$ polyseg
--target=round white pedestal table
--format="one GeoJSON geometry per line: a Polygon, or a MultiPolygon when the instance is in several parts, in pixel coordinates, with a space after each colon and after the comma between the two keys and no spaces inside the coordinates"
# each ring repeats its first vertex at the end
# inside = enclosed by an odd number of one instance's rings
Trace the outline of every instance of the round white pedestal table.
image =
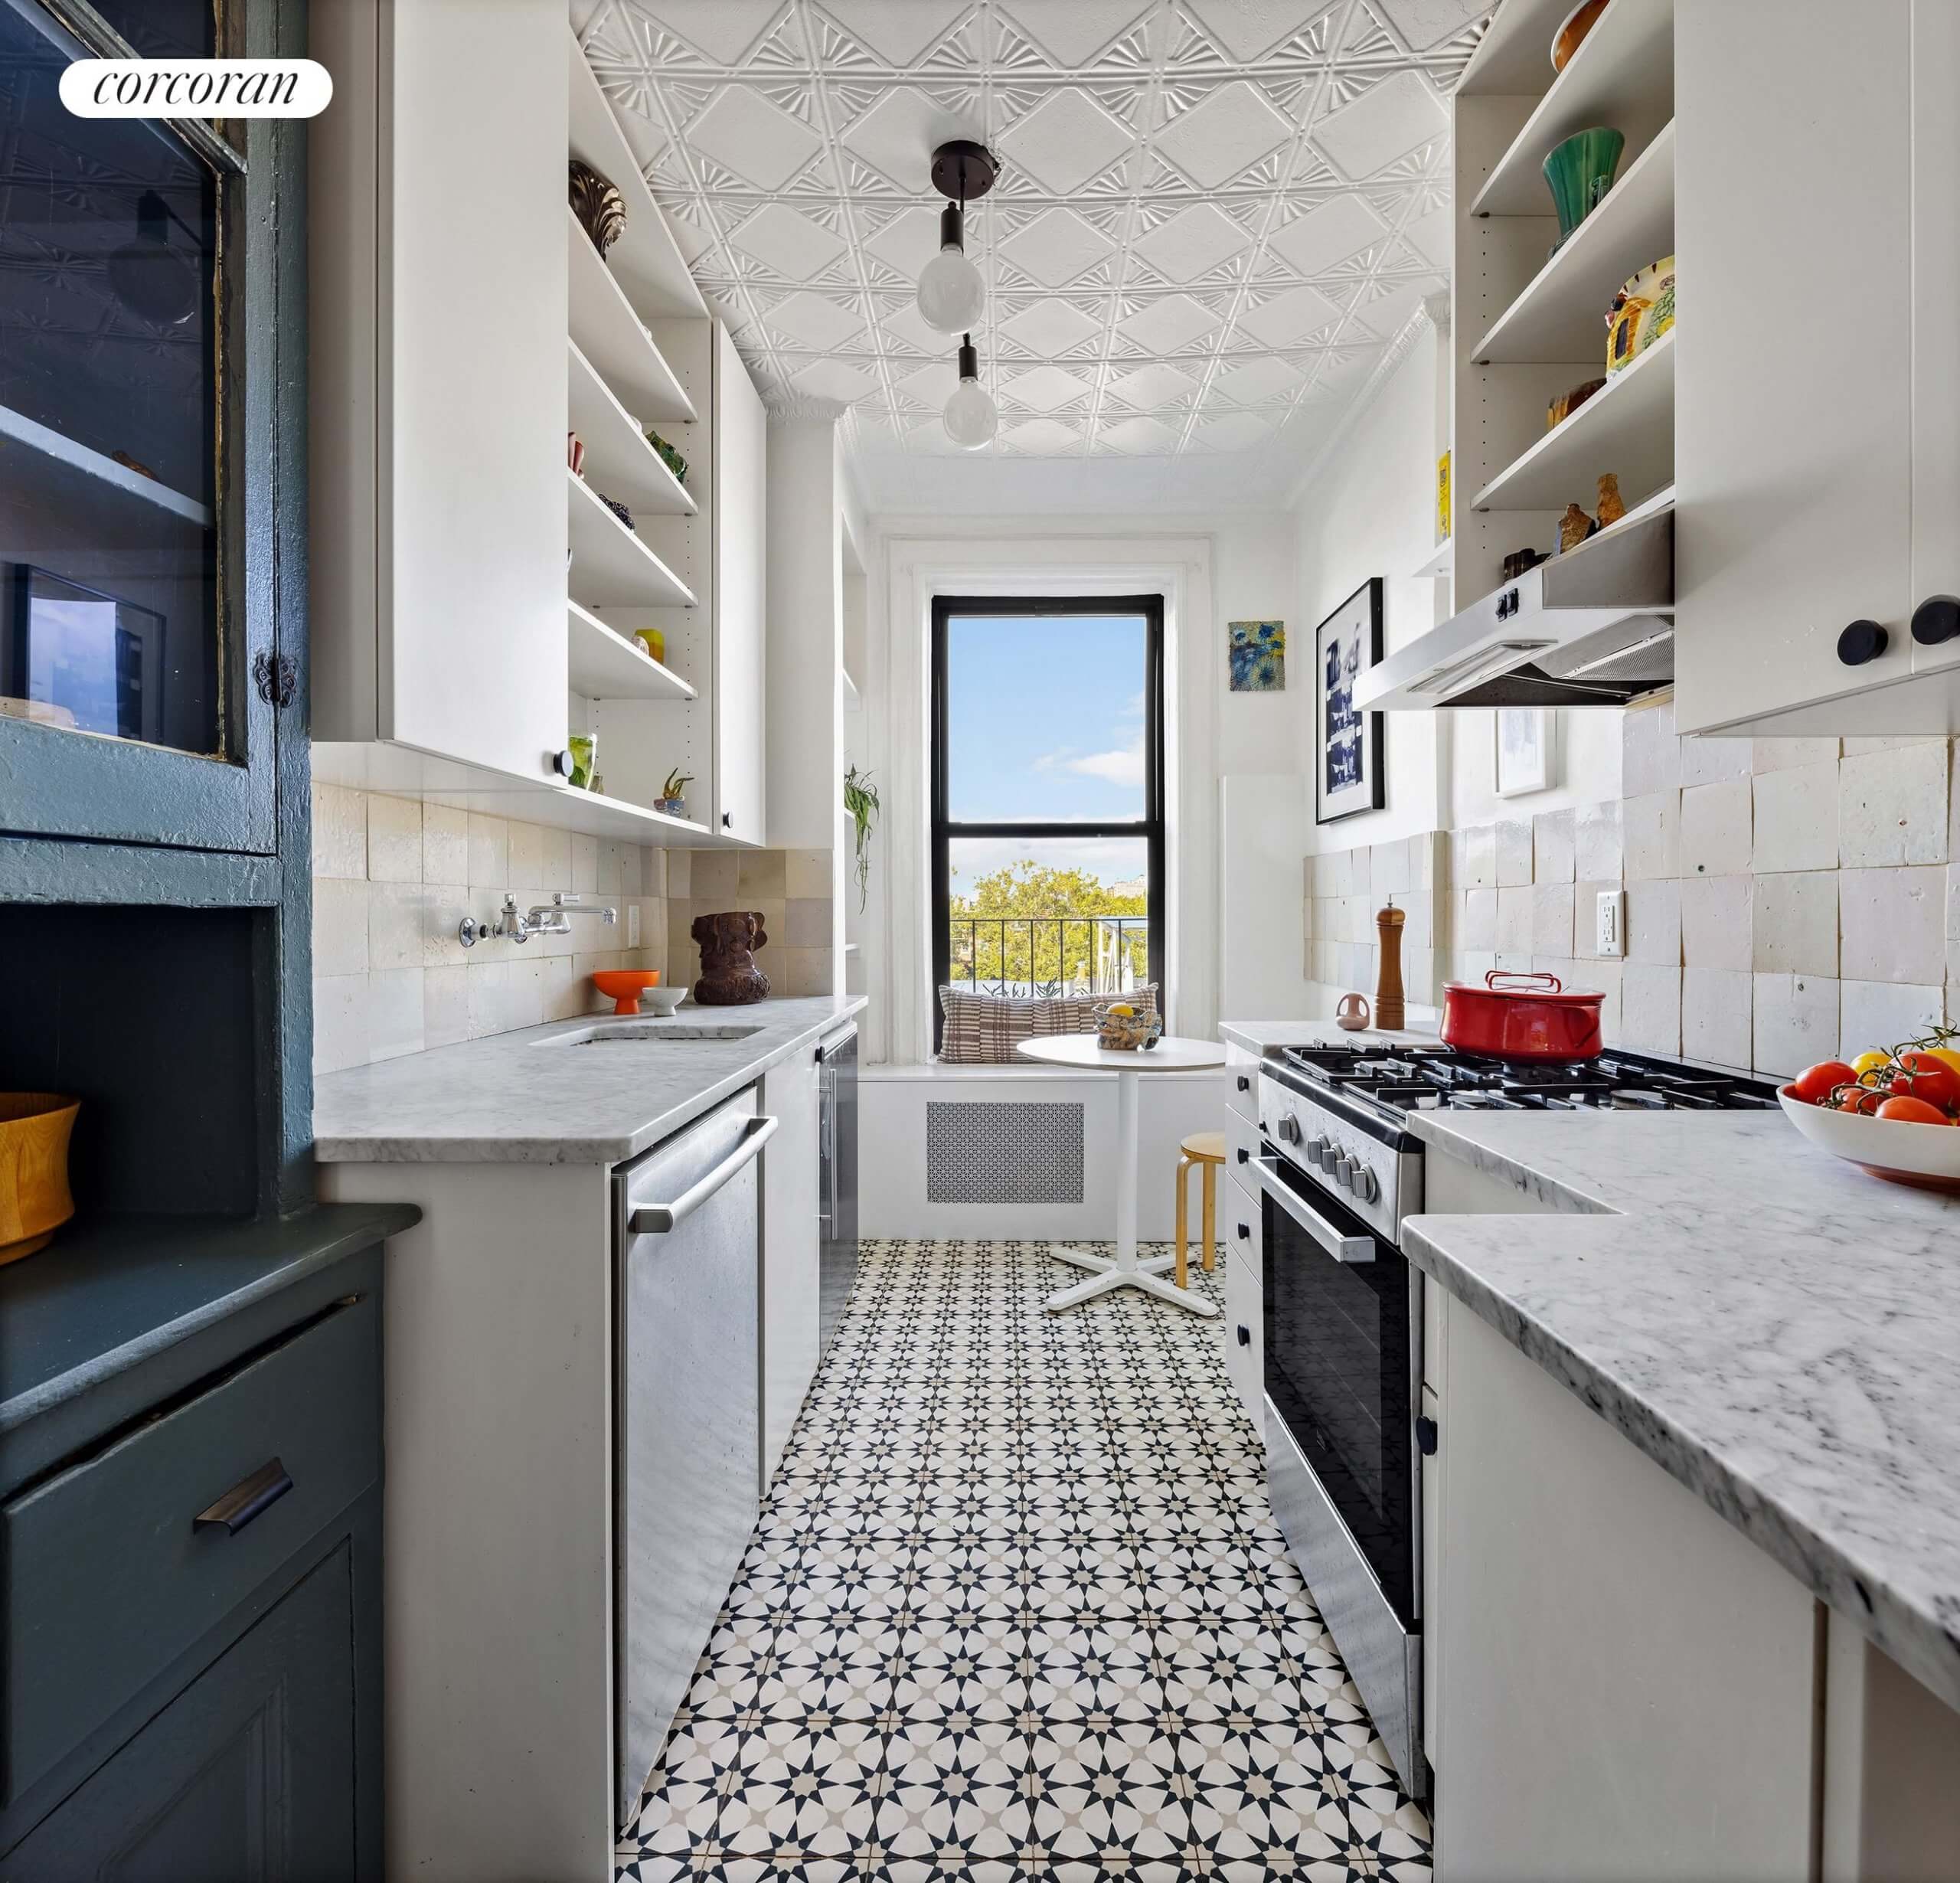
{"type": "Polygon", "coordinates": [[[1171,1255],[1139,1263],[1137,1254],[1138,1081],[1144,1075],[1209,1069],[1224,1064],[1223,1046],[1198,1040],[1165,1036],[1148,1050],[1117,1051],[1106,1048],[1093,1033],[1035,1038],[1018,1043],[1018,1053],[1027,1059],[1077,1071],[1108,1072],[1117,1075],[1118,1094],[1116,1256],[1113,1260],[1080,1249],[1055,1244],[1050,1251],[1059,1260],[1089,1272],[1089,1279],[1050,1295],[1044,1304],[1050,1312],[1058,1312],[1127,1286],[1207,1318],[1217,1316],[1218,1308],[1203,1294],[1179,1289],[1162,1276],[1175,1262],[1171,1255]]]}

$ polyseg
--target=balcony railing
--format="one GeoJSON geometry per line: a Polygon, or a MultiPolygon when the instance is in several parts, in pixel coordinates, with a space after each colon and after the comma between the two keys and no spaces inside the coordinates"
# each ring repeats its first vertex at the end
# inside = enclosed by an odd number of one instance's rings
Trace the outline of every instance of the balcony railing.
{"type": "Polygon", "coordinates": [[[1018,998],[1074,993],[1114,995],[1128,991],[1148,979],[1148,917],[1138,914],[1081,914],[1054,916],[972,916],[955,914],[950,917],[949,981],[972,990],[1018,998]]]}

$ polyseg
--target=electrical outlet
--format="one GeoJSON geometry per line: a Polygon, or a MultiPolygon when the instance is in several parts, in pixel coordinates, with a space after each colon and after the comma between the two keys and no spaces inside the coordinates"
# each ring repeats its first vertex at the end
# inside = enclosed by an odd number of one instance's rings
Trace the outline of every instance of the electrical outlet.
{"type": "Polygon", "coordinates": [[[1596,897],[1595,953],[1601,958],[1616,958],[1625,955],[1625,892],[1622,891],[1599,891],[1596,897]]]}
{"type": "Polygon", "coordinates": [[[629,949],[636,949],[640,946],[641,910],[636,902],[629,902],[626,909],[626,944],[629,949]]]}

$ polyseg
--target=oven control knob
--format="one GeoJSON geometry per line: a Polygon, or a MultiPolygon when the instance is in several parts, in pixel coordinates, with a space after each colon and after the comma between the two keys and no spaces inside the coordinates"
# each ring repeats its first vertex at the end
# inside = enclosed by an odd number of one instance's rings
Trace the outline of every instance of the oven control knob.
{"type": "Polygon", "coordinates": [[[1352,1188],[1357,1165],[1351,1160],[1343,1156],[1337,1160],[1333,1167],[1333,1173],[1338,1183],[1344,1188],[1352,1188]]]}
{"type": "Polygon", "coordinates": [[[1374,1203],[1380,1195],[1379,1184],[1373,1172],[1364,1166],[1357,1167],[1353,1188],[1355,1193],[1364,1203],[1374,1203]]]}
{"type": "Polygon", "coordinates": [[[1307,1151],[1308,1161],[1315,1167],[1329,1168],[1337,1153],[1337,1148],[1331,1139],[1324,1136],[1317,1139],[1307,1151]]]}
{"type": "Polygon", "coordinates": [[[1278,1128],[1280,1138],[1284,1142],[1296,1145],[1302,1142],[1302,1131],[1297,1116],[1290,1112],[1281,1116],[1278,1128]]]}

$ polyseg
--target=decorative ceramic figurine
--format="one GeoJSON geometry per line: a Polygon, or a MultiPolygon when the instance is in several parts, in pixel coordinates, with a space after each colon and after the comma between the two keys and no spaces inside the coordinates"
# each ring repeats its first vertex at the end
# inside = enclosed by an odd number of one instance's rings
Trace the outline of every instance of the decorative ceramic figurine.
{"type": "Polygon", "coordinates": [[[1370,1016],[1368,1003],[1365,997],[1358,993],[1350,993],[1343,996],[1337,1007],[1335,1018],[1337,1025],[1345,1031],[1361,1031],[1368,1027],[1370,1016]]]}
{"type": "Polygon", "coordinates": [[[1626,514],[1627,507],[1619,490],[1616,474],[1608,472],[1598,479],[1596,519],[1598,528],[1602,530],[1622,518],[1626,514]]]}
{"type": "Polygon", "coordinates": [[[721,912],[694,918],[689,932],[701,950],[703,972],[692,992],[697,1004],[710,1006],[746,1005],[761,1000],[770,992],[770,981],[754,963],[753,951],[769,940],[760,912],[721,912]]]}
{"type": "Polygon", "coordinates": [[[1596,532],[1599,527],[1597,522],[1576,503],[1573,502],[1568,505],[1559,523],[1559,554],[1563,554],[1576,548],[1596,532]]]}
{"type": "Polygon", "coordinates": [[[1675,258],[1671,255],[1641,270],[1625,283],[1607,313],[1608,336],[1606,366],[1609,376],[1623,370],[1632,360],[1655,345],[1674,325],[1675,310],[1675,258]]]}
{"type": "Polygon", "coordinates": [[[616,186],[578,159],[571,159],[569,165],[569,201],[574,214],[603,258],[623,233],[627,221],[623,199],[616,186]]]}
{"type": "Polygon", "coordinates": [[[1560,229],[1560,247],[1566,240],[1611,189],[1625,142],[1622,132],[1602,126],[1580,131],[1557,144],[1544,161],[1543,171],[1551,193],[1560,229]]]}
{"type": "Polygon", "coordinates": [[[1550,57],[1555,72],[1562,72],[1605,10],[1609,0],[1581,0],[1566,17],[1555,35],[1550,49],[1550,57]]]}

